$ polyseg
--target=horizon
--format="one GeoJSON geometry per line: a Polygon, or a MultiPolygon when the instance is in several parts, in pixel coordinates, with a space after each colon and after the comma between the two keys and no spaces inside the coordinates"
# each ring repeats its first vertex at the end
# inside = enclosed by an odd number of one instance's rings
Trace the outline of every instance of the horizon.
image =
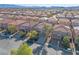
{"type": "Polygon", "coordinates": [[[53,6],[59,6],[68,7],[79,6],[79,0],[0,0],[0,4],[13,4],[17,5],[28,6],[26,5],[31,6],[37,6],[35,5],[40,6],[44,6],[48,7],[53,6]]]}
{"type": "Polygon", "coordinates": [[[16,4],[14,5],[26,6],[34,6],[47,7],[55,6],[62,7],[74,7],[79,6],[79,4],[16,4]]]}
{"type": "Polygon", "coordinates": [[[79,4],[0,4],[1,5],[13,5],[26,7],[53,7],[51,6],[58,7],[78,7],[79,5],[79,4]]]}

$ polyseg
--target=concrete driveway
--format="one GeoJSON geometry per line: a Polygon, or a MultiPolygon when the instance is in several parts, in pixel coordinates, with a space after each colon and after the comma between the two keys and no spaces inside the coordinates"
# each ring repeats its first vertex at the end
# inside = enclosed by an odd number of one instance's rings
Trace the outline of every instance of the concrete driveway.
{"type": "Polygon", "coordinates": [[[12,48],[18,48],[22,42],[23,41],[15,41],[15,39],[13,37],[12,39],[8,40],[10,39],[4,39],[0,40],[0,55],[10,55],[10,52],[12,48]]]}

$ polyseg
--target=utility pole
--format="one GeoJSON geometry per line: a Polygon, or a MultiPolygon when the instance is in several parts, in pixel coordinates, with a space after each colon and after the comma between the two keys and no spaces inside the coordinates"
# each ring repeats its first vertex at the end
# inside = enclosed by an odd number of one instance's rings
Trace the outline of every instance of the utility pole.
{"type": "Polygon", "coordinates": [[[71,12],[71,16],[67,16],[66,14],[66,17],[69,21],[70,22],[69,26],[71,33],[71,46],[73,47],[71,47],[73,55],[76,55],[75,42],[75,32],[74,28],[72,24],[72,19],[74,19],[73,14],[71,12]]]}
{"type": "Polygon", "coordinates": [[[69,20],[70,22],[70,27],[69,25],[71,33],[71,37],[72,41],[71,40],[72,46],[72,51],[73,55],[76,55],[75,43],[75,33],[74,28],[73,28],[71,19],[69,20]]]}

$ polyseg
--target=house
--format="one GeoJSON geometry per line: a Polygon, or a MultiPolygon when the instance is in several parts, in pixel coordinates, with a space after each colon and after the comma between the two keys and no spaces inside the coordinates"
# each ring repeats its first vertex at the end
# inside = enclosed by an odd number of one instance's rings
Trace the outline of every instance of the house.
{"type": "Polygon", "coordinates": [[[36,26],[33,28],[37,30],[37,31],[41,31],[40,32],[44,30],[45,23],[46,24],[47,24],[51,26],[53,25],[51,24],[46,22],[42,22],[40,23],[36,26]]]}
{"type": "Polygon", "coordinates": [[[63,37],[67,35],[70,36],[70,32],[69,27],[68,29],[65,25],[59,24],[57,26],[56,24],[53,28],[51,41],[50,39],[50,45],[57,46],[57,48],[59,44],[63,38],[63,37]]]}
{"type": "Polygon", "coordinates": [[[7,24],[12,24],[13,25],[18,26],[25,23],[27,21],[21,20],[13,20],[9,23],[7,24]]]}
{"type": "Polygon", "coordinates": [[[59,39],[63,36],[66,35],[70,35],[70,30],[67,26],[60,24],[56,25],[53,27],[53,35],[56,35],[52,37],[56,38],[54,39],[59,39]],[[58,36],[58,37],[57,38],[57,36],[58,36]],[[60,37],[59,38],[59,36],[60,36],[60,37]]]}
{"type": "Polygon", "coordinates": [[[10,25],[15,25],[18,30],[20,26],[21,25],[25,23],[27,22],[23,20],[13,20],[12,22],[8,23],[8,27],[10,25]]]}
{"type": "Polygon", "coordinates": [[[26,22],[26,23],[23,24],[18,27],[20,30],[25,30],[25,31],[29,29],[30,28],[30,24],[26,22]]]}
{"type": "Polygon", "coordinates": [[[35,27],[33,28],[38,31],[43,31],[44,25],[44,23],[40,23],[35,27]]]}
{"type": "Polygon", "coordinates": [[[4,19],[6,20],[2,20],[0,23],[0,27],[6,29],[8,25],[8,23],[10,23],[14,20],[4,19]]]}
{"type": "Polygon", "coordinates": [[[21,20],[16,20],[8,19],[4,19],[6,20],[2,20],[0,23],[0,27],[6,29],[11,23],[11,25],[15,25],[17,28],[22,24],[26,22],[27,21],[21,20]]]}
{"type": "MultiPolygon", "coordinates": [[[[60,40],[62,40],[64,36],[69,35],[67,36],[71,37],[71,32],[69,27],[61,24],[57,25],[55,25],[52,33],[52,39],[50,40],[50,44],[57,45],[59,44],[57,43],[62,41],[60,40]]],[[[77,28],[74,27],[75,35],[74,33],[76,39],[77,36],[79,36],[79,27],[77,28]]]]}
{"type": "Polygon", "coordinates": [[[78,19],[74,19],[73,21],[72,19],[72,25],[75,26],[79,26],[79,20],[78,19]]]}
{"type": "Polygon", "coordinates": [[[70,23],[68,19],[64,18],[60,18],[62,19],[59,19],[59,23],[64,25],[69,26],[70,23]]]}
{"type": "Polygon", "coordinates": [[[28,22],[21,24],[18,28],[26,31],[27,30],[33,29],[35,26],[39,24],[39,22],[35,22],[31,21],[29,22],[28,22]]]}

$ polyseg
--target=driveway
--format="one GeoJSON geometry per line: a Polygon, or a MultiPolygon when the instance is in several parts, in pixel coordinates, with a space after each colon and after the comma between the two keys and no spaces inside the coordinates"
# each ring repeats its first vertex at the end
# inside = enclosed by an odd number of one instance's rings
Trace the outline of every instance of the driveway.
{"type": "Polygon", "coordinates": [[[0,55],[10,55],[10,52],[12,48],[18,48],[22,42],[23,41],[15,41],[15,38],[10,39],[12,40],[7,39],[3,39],[1,40],[0,38],[0,55]]]}

